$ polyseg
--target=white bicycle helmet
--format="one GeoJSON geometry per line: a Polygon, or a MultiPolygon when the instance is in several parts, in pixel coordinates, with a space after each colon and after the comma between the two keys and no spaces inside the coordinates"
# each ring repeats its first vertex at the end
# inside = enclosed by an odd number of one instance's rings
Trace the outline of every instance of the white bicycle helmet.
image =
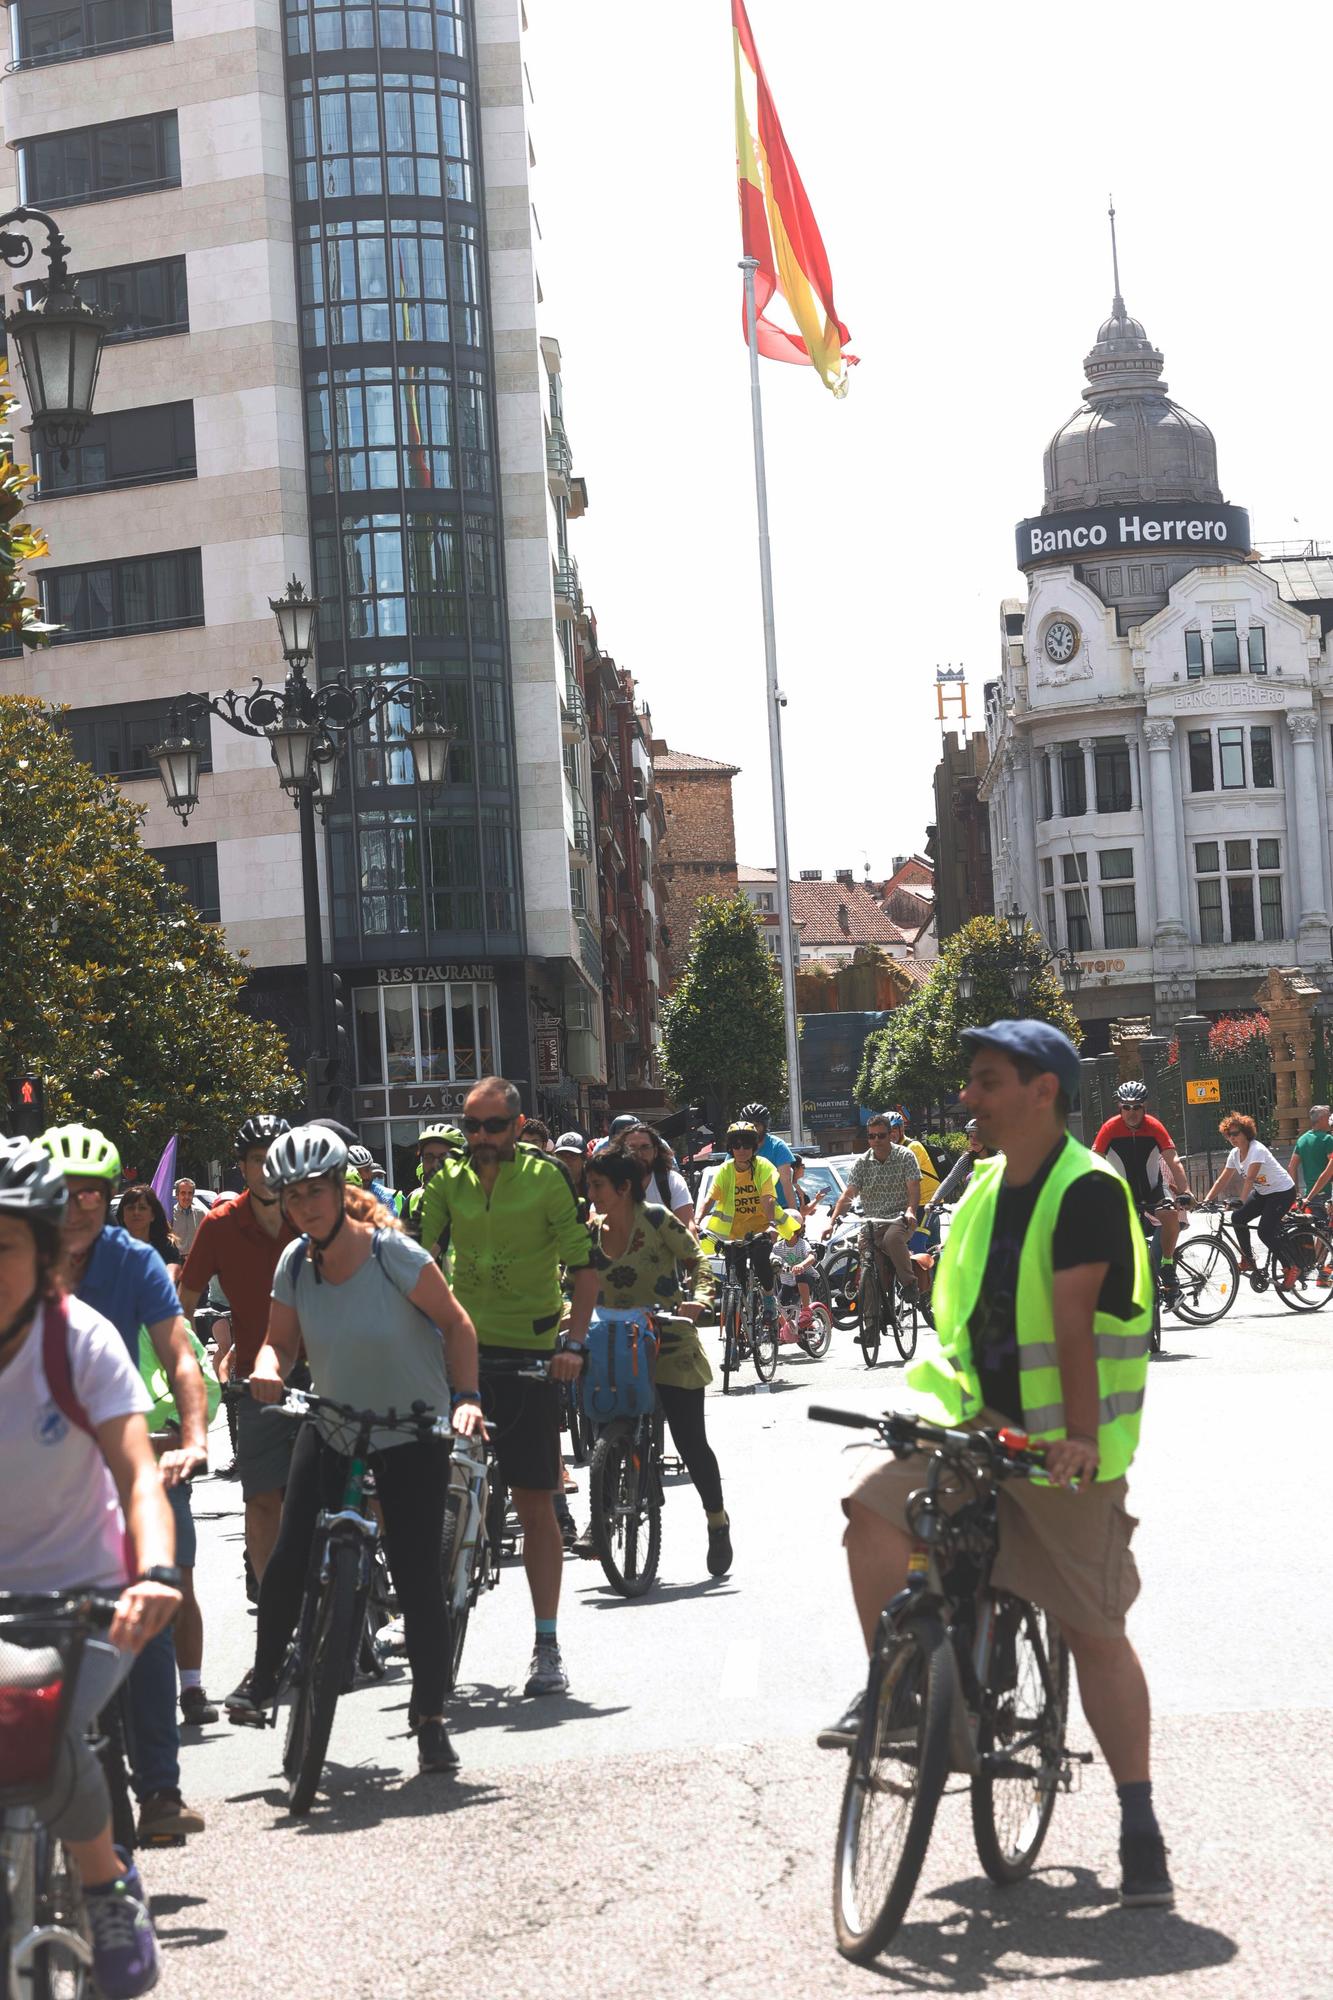
{"type": "Polygon", "coordinates": [[[64,1172],[45,1147],[25,1136],[0,1140],[0,1212],[31,1222],[45,1222],[58,1227],[62,1221],[68,1204],[68,1190],[64,1172]]]}
{"type": "Polygon", "coordinates": [[[349,1163],[349,1149],[337,1135],[325,1127],[314,1125],[301,1125],[283,1134],[273,1142],[265,1158],[264,1179],[275,1195],[302,1180],[328,1177],[343,1180],[349,1163]]]}
{"type": "Polygon", "coordinates": [[[1129,1106],[1146,1104],[1148,1094],[1146,1086],[1141,1080],[1129,1080],[1120,1084],[1116,1093],[1117,1100],[1122,1105],[1129,1106]]]}

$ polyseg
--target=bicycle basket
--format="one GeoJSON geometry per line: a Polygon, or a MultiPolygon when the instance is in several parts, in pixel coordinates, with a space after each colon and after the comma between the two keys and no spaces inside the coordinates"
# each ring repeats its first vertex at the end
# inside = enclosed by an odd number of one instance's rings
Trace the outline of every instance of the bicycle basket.
{"type": "Polygon", "coordinates": [[[84,1624],[71,1617],[39,1616],[6,1617],[0,1605],[0,1805],[24,1804],[48,1789],[53,1777],[86,1636],[84,1624]]]}

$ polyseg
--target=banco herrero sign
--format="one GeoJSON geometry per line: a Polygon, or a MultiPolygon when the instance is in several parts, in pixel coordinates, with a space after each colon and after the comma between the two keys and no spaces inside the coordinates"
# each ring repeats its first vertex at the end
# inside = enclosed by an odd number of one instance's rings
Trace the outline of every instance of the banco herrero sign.
{"type": "Polygon", "coordinates": [[[1016,531],[1017,565],[1023,571],[1042,564],[1102,558],[1149,558],[1167,552],[1246,558],[1252,549],[1248,511],[1230,506],[1203,506],[1193,502],[1170,505],[1128,502],[1120,506],[1048,514],[1019,522],[1016,531]]]}

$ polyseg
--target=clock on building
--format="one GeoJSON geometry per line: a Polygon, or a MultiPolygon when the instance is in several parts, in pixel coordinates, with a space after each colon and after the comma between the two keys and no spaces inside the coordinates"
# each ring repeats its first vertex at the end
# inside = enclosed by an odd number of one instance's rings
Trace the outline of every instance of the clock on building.
{"type": "Polygon", "coordinates": [[[1044,648],[1050,660],[1057,665],[1067,664],[1073,657],[1079,646],[1079,632],[1073,622],[1067,619],[1060,618],[1051,622],[1044,635],[1044,648]]]}

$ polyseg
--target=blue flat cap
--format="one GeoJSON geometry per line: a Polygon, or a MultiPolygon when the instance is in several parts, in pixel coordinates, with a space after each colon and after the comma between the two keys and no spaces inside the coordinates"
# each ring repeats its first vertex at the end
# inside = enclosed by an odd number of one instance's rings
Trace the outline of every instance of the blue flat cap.
{"type": "Polygon", "coordinates": [[[1080,1077],[1078,1052],[1063,1032],[1049,1023],[1030,1019],[1000,1019],[985,1027],[963,1029],[960,1039],[972,1049],[983,1046],[993,1047],[1012,1057],[1021,1057],[1037,1063],[1042,1070],[1053,1072],[1071,1100],[1078,1094],[1080,1077]]]}

